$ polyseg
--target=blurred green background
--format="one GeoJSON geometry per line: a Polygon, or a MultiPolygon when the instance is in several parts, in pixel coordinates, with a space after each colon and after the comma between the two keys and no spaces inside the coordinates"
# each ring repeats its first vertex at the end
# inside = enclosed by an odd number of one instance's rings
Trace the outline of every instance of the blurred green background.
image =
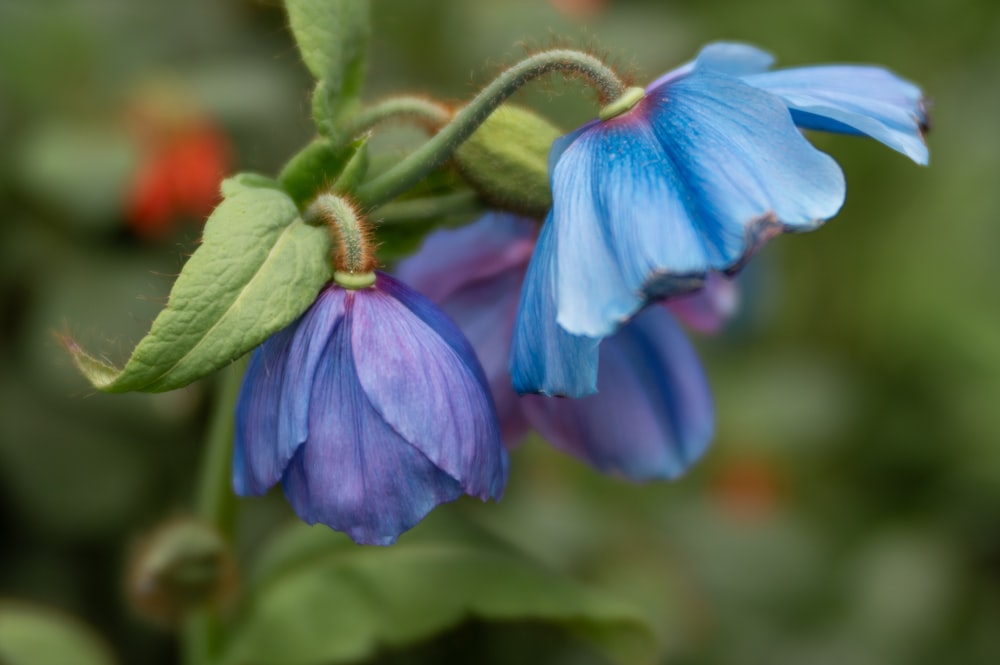
{"type": "MultiPolygon", "coordinates": [[[[773,51],[781,66],[833,62],[877,62],[922,85],[932,105],[931,166],[926,170],[873,142],[844,137],[812,137],[844,166],[850,194],[841,215],[816,233],[775,240],[743,275],[743,312],[725,334],[698,342],[717,398],[718,436],[707,458],[679,483],[635,486],[601,476],[534,441],[514,453],[508,494],[500,506],[461,502],[453,507],[552,567],[640,607],[655,626],[659,662],[675,664],[996,663],[1000,657],[1000,266],[1000,5],[992,0],[812,0],[713,1],[374,0],[374,35],[367,100],[402,89],[460,102],[527,48],[567,43],[596,49],[644,82],[689,59],[707,40],[744,40],[773,51]]],[[[273,173],[312,135],[308,99],[311,82],[296,53],[279,0],[0,0],[0,603],[18,600],[79,618],[121,663],[174,663],[179,652],[171,633],[134,617],[125,601],[124,572],[130,550],[145,531],[187,509],[209,410],[211,379],[170,394],[97,395],[74,371],[53,333],[71,330],[87,346],[121,361],[147,329],[198,236],[200,203],[172,199],[169,171],[191,164],[171,150],[186,140],[229,169],[273,173]]],[[[468,624],[400,662],[475,661],[461,647],[495,650],[500,643],[531,645],[517,662],[586,662],[574,651],[536,647],[548,637],[524,626],[505,636],[468,624]]],[[[595,113],[580,87],[555,81],[533,85],[517,98],[569,129],[595,113]]],[[[244,505],[241,551],[252,552],[266,530],[291,514],[279,497],[244,505]]]]}

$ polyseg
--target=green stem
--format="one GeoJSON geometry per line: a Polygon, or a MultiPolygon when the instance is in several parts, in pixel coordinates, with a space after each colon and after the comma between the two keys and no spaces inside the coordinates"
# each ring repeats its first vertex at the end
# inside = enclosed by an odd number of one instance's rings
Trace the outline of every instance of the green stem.
{"type": "MultiPolygon", "coordinates": [[[[231,461],[234,437],[234,411],[245,367],[244,359],[221,371],[216,388],[212,415],[209,423],[195,491],[194,511],[197,518],[213,526],[227,542],[232,543],[235,529],[236,500],[231,488],[231,461]]],[[[210,609],[193,610],[185,619],[182,631],[182,652],[184,665],[209,665],[216,662],[222,643],[222,628],[218,615],[210,609]]]]}
{"type": "Polygon", "coordinates": [[[410,119],[428,128],[431,132],[435,132],[452,118],[452,111],[442,104],[426,98],[415,96],[398,96],[386,99],[363,110],[351,119],[344,131],[346,136],[356,137],[383,123],[401,119],[410,119]]]}
{"type": "Polygon", "coordinates": [[[619,98],[625,90],[625,85],[613,71],[597,58],[586,53],[564,49],[556,49],[535,54],[501,73],[468,104],[455,114],[451,122],[442,128],[438,133],[394,167],[358,188],[356,198],[363,209],[371,210],[387,202],[415,184],[427,174],[447,161],[460,144],[468,138],[486,119],[492,112],[526,83],[541,76],[557,71],[586,78],[597,90],[602,103],[619,98]]]}
{"type": "Polygon", "coordinates": [[[241,385],[246,362],[245,358],[235,362],[229,367],[222,370],[216,387],[215,402],[207,433],[207,439],[195,496],[195,513],[198,518],[213,525],[225,539],[231,540],[234,536],[236,500],[231,487],[231,469],[234,435],[235,406],[241,385]]]}
{"type": "Polygon", "coordinates": [[[377,215],[373,219],[381,226],[397,224],[407,222],[436,220],[453,215],[476,214],[484,210],[481,200],[477,194],[471,191],[466,190],[440,196],[394,201],[380,208],[377,215]]]}
{"type": "MultiPolygon", "coordinates": [[[[348,201],[336,195],[327,193],[319,195],[306,211],[305,218],[306,223],[314,224],[320,220],[326,223],[338,241],[335,265],[335,271],[352,274],[368,274],[374,269],[374,262],[368,230],[363,220],[348,201]]],[[[349,288],[357,288],[344,284],[349,288]]]]}

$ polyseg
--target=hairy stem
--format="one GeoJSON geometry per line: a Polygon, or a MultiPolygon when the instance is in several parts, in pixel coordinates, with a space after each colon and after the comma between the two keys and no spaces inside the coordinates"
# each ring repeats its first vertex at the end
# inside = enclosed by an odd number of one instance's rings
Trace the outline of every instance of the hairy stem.
{"type": "Polygon", "coordinates": [[[433,137],[395,166],[359,188],[355,195],[362,209],[371,210],[389,201],[415,184],[427,174],[447,161],[460,144],[476,130],[496,108],[529,81],[552,72],[560,72],[585,78],[598,92],[602,104],[618,98],[625,90],[625,85],[614,71],[597,58],[587,53],[565,49],[556,49],[538,53],[520,62],[503,72],[464,107],[433,137]]]}

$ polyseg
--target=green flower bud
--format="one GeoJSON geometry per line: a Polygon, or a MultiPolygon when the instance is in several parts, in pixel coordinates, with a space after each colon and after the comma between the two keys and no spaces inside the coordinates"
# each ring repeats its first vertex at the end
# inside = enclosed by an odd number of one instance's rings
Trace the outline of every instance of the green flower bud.
{"type": "Polygon", "coordinates": [[[551,143],[564,133],[542,117],[527,109],[508,104],[495,111],[469,139],[458,148],[453,159],[461,175],[491,206],[538,218],[544,217],[551,205],[551,195],[548,177],[547,160],[551,143]]]}
{"type": "Polygon", "coordinates": [[[164,524],[142,540],[131,558],[127,583],[127,593],[131,604],[138,614],[160,623],[173,625],[189,611],[206,606],[219,607],[228,604],[235,592],[237,577],[235,558],[226,542],[210,525],[188,518],[182,518],[164,524]]]}

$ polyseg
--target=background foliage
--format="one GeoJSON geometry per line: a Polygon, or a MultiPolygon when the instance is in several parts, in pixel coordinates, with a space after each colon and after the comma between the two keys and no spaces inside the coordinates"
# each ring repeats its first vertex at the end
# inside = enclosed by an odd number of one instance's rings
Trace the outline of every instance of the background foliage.
{"type": "MultiPolygon", "coordinates": [[[[677,664],[808,663],[993,663],[1000,649],[1000,311],[996,299],[1000,150],[1000,7],[990,0],[759,1],[613,0],[587,18],[566,16],[541,0],[376,0],[366,100],[402,88],[460,101],[527,47],[563,43],[596,47],[645,82],[692,56],[704,42],[722,38],[749,41],[774,52],[782,65],[837,61],[881,63],[922,85],[932,101],[931,168],[921,169],[871,141],[816,137],[844,166],[850,195],[841,216],[816,233],[773,242],[743,277],[744,312],[726,334],[699,342],[717,398],[719,434],[707,458],[680,482],[636,487],[601,476],[533,441],[513,455],[510,488],[500,506],[459,502],[400,542],[432,540],[441,520],[475,521],[482,538],[522,558],[582,587],[565,591],[582,607],[627,622],[632,607],[654,628],[657,662],[677,664]]],[[[295,50],[280,3],[257,1],[0,0],[0,435],[0,654],[13,660],[10,635],[32,636],[43,615],[100,662],[110,650],[119,662],[170,663],[179,656],[171,633],[134,618],[123,592],[127,556],[143,533],[189,507],[213,380],[163,394],[96,395],[75,372],[51,332],[67,329],[120,362],[147,329],[199,234],[197,219],[179,220],[160,235],[147,233],[129,210],[136,172],[155,155],[133,120],[150,99],[166,99],[225,137],[230,169],[273,174],[311,135],[308,73],[295,50]]],[[[497,623],[496,591],[482,587],[480,618],[458,623],[403,653],[384,633],[378,662],[528,662],[601,662],[609,651],[579,637],[570,619],[522,615],[497,623]]],[[[567,130],[594,114],[588,96],[577,87],[552,80],[518,96],[567,130]]],[[[279,497],[245,503],[238,528],[241,558],[259,553],[291,516],[279,497]]],[[[401,578],[385,588],[408,626],[439,598],[401,578]]],[[[429,590],[449,582],[448,568],[416,567],[414,573],[429,590]]],[[[334,572],[370,565],[360,549],[353,560],[322,563],[334,572]]],[[[378,139],[385,150],[414,141],[402,129],[378,139]]],[[[322,648],[323,632],[303,631],[302,652],[322,648]]]]}

